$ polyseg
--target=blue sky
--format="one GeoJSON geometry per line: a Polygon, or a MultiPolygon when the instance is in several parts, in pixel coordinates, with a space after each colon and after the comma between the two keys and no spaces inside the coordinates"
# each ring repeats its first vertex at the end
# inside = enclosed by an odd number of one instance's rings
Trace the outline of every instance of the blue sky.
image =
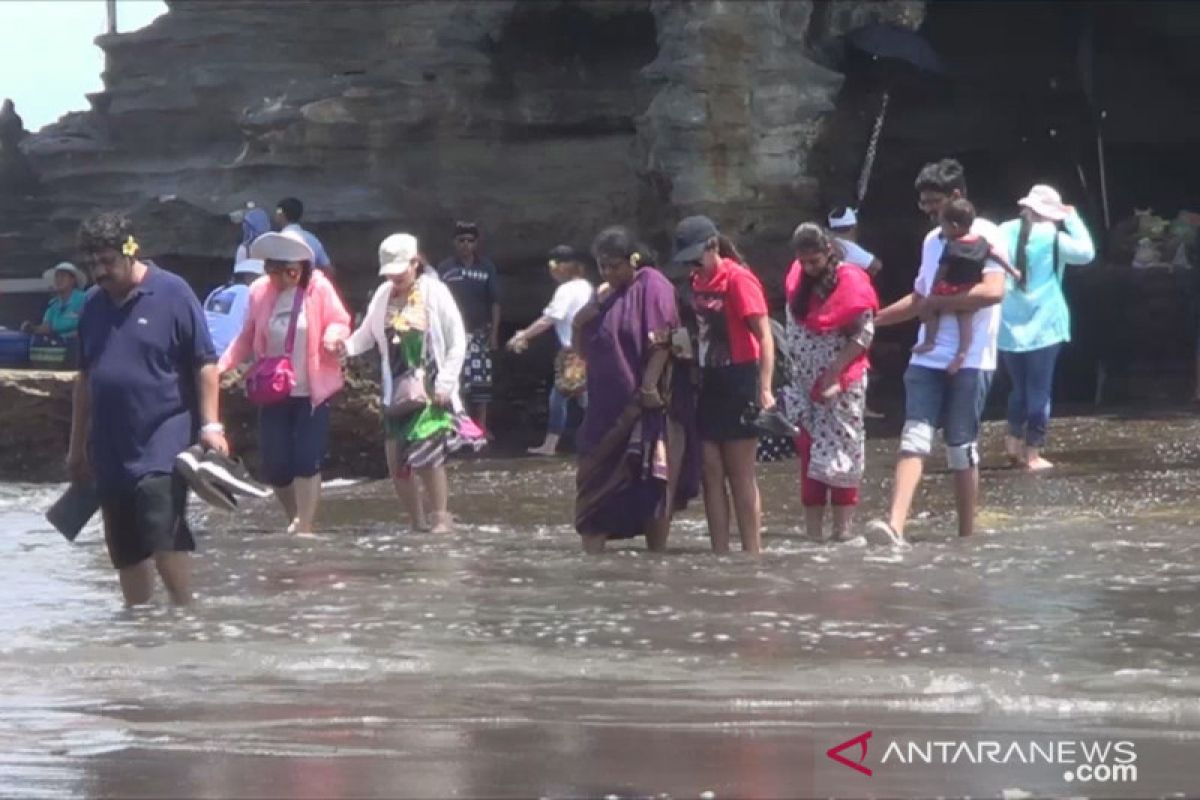
{"type": "MultiPolygon", "coordinates": [[[[4,43],[0,50],[0,98],[11,97],[28,130],[34,131],[71,111],[87,110],[88,104],[85,94],[103,89],[101,75],[104,68],[103,53],[92,40],[107,29],[105,0],[0,0],[0,29],[4,34],[4,43]]],[[[167,10],[164,0],[117,0],[118,31],[126,32],[143,27],[167,10]]]]}

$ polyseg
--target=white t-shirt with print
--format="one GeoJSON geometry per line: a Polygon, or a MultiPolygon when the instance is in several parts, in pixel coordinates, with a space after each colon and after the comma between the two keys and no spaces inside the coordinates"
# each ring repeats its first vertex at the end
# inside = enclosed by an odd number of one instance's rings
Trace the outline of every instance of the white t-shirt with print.
{"type": "MultiPolygon", "coordinates": [[[[972,322],[973,333],[971,346],[963,367],[995,371],[997,363],[997,342],[1001,313],[1001,303],[996,303],[975,312],[972,322]]],[[[912,365],[941,370],[945,370],[958,351],[958,324],[955,314],[948,313],[941,316],[934,349],[927,353],[913,355],[910,361],[912,365]]],[[[934,228],[924,239],[921,264],[914,285],[914,292],[923,296],[930,296],[945,244],[940,235],[940,229],[934,228]]],[[[988,240],[997,251],[1005,252],[1007,247],[998,227],[988,220],[977,218],[970,231],[988,240]]],[[[1004,268],[990,260],[983,269],[983,273],[1004,272],[1004,268]]],[[[924,341],[925,327],[922,323],[917,341],[924,341]]]]}
{"type": "MultiPolygon", "coordinates": [[[[280,292],[271,315],[268,333],[268,356],[283,356],[296,289],[292,288],[280,292]]],[[[302,303],[298,316],[291,360],[296,378],[294,390],[290,393],[292,397],[308,397],[310,393],[307,369],[307,322],[306,313],[302,303]]]]}
{"type": "Polygon", "coordinates": [[[865,270],[868,269],[876,257],[869,251],[859,245],[855,242],[847,239],[837,238],[837,241],[840,245],[844,253],[843,261],[859,267],[865,270]]]}
{"type": "Polygon", "coordinates": [[[554,320],[554,329],[562,347],[570,347],[572,336],[572,323],[577,313],[591,300],[594,291],[590,282],[583,278],[575,278],[559,285],[554,294],[550,303],[542,312],[543,316],[554,320]]]}

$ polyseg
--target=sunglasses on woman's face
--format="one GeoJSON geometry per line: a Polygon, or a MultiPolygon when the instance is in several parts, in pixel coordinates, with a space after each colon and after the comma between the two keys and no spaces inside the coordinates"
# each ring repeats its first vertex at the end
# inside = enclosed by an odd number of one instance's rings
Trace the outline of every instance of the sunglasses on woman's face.
{"type": "Polygon", "coordinates": [[[291,278],[295,278],[300,275],[301,269],[297,267],[291,266],[285,263],[269,263],[264,266],[265,273],[269,275],[274,275],[283,274],[291,278]]]}

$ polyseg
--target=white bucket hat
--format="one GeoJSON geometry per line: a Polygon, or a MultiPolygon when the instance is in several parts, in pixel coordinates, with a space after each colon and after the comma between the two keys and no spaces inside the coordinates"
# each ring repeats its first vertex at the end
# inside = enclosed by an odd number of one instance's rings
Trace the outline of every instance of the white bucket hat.
{"type": "Polygon", "coordinates": [[[1025,198],[1019,199],[1018,204],[1046,218],[1056,222],[1064,220],[1069,214],[1069,210],[1063,203],[1061,197],[1057,191],[1048,185],[1034,185],[1025,198]]]}
{"type": "Polygon", "coordinates": [[[301,234],[295,231],[271,232],[262,234],[251,243],[249,250],[249,257],[255,259],[281,261],[286,262],[313,261],[315,257],[312,249],[301,234]]]}
{"type": "Polygon", "coordinates": [[[380,263],[379,276],[397,276],[406,274],[414,265],[419,253],[418,241],[414,236],[404,233],[397,233],[389,236],[382,242],[379,248],[379,259],[380,263]]]}
{"type": "Polygon", "coordinates": [[[831,229],[847,228],[855,226],[857,222],[856,210],[854,208],[846,207],[842,215],[836,216],[832,212],[828,217],[828,224],[831,229]]]}
{"type": "Polygon", "coordinates": [[[76,279],[77,288],[84,289],[88,284],[88,278],[85,272],[70,262],[63,261],[43,273],[43,278],[49,285],[53,286],[55,275],[59,272],[66,272],[72,275],[76,279]]]}

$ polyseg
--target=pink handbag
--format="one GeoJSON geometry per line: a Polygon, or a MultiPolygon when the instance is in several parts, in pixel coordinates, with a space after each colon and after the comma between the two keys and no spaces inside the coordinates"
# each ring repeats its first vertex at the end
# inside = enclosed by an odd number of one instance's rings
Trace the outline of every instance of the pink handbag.
{"type": "Polygon", "coordinates": [[[294,347],[298,315],[304,299],[304,287],[297,287],[282,356],[264,358],[257,361],[245,375],[245,388],[248,400],[255,406],[272,406],[287,400],[295,387],[296,379],[291,357],[294,347]]]}

